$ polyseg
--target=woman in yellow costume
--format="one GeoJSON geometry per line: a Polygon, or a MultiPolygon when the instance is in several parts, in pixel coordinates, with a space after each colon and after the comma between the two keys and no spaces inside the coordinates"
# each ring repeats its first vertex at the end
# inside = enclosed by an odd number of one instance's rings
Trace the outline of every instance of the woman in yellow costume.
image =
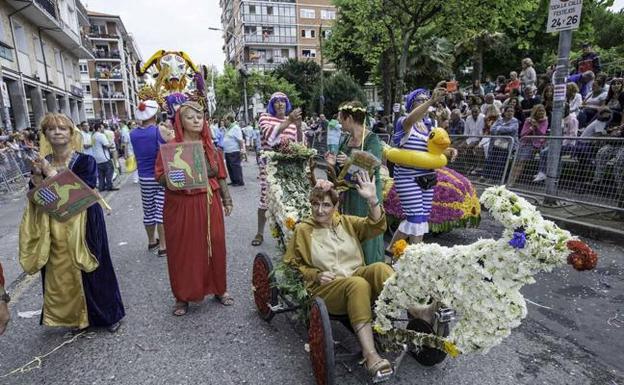
{"type": "MultiPolygon", "coordinates": [[[[71,327],[82,329],[91,326],[106,327],[112,332],[116,331],[125,312],[111,260],[103,211],[100,205],[96,203],[63,223],[57,221],[46,214],[40,207],[29,201],[19,229],[19,255],[21,264],[27,274],[34,274],[40,271],[43,285],[43,305],[41,325],[71,327]]],[[[69,168],[90,187],[95,188],[97,180],[97,166],[94,157],[81,153],[81,136],[70,119],[65,115],[48,113],[41,122],[41,157],[33,162],[31,188],[38,186],[45,180],[69,168]],[[46,148],[52,153],[45,156],[46,148]]]]}

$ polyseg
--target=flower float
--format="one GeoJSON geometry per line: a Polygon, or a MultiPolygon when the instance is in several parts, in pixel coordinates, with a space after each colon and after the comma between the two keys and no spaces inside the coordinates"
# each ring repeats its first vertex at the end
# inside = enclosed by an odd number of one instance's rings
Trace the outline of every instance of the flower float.
{"type": "Polygon", "coordinates": [[[513,328],[518,327],[527,314],[526,304],[520,290],[524,285],[534,283],[534,275],[539,272],[546,272],[568,263],[578,270],[588,270],[596,267],[597,255],[589,247],[550,221],[544,220],[537,209],[524,199],[509,191],[503,186],[487,188],[479,199],[493,217],[505,227],[501,239],[482,239],[472,244],[450,247],[421,243],[408,246],[400,259],[394,266],[396,274],[386,281],[384,288],[376,303],[375,330],[394,343],[400,344],[408,342],[418,346],[427,346],[442,350],[453,356],[462,353],[486,353],[508,336],[513,328]],[[432,299],[456,310],[459,320],[447,338],[396,328],[392,320],[401,318],[405,309],[416,304],[428,304],[432,299]]]}
{"type": "MultiPolygon", "coordinates": [[[[434,188],[434,194],[429,223],[430,231],[435,233],[448,232],[455,228],[477,227],[480,222],[481,206],[475,189],[470,181],[463,175],[449,168],[446,167],[436,170],[438,182],[434,188]]],[[[398,195],[394,187],[391,187],[385,196],[384,203],[384,208],[388,216],[401,220],[405,218],[398,195]]]]}
{"type": "Polygon", "coordinates": [[[262,154],[267,158],[267,180],[269,185],[267,218],[271,229],[271,234],[278,242],[280,249],[284,251],[285,247],[292,235],[296,225],[300,220],[310,216],[311,210],[307,195],[310,190],[309,165],[310,159],[316,155],[316,151],[296,143],[281,143],[279,152],[267,151],[262,154]]]}

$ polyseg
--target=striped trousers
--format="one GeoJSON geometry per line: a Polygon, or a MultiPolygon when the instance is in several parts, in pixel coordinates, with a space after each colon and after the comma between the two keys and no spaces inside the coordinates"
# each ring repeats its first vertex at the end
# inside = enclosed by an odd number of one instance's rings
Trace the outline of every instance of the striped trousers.
{"type": "Polygon", "coordinates": [[[139,181],[142,200],[143,214],[143,222],[145,226],[150,226],[163,223],[163,215],[164,195],[165,189],[153,178],[149,178],[139,177],[139,181]]]}

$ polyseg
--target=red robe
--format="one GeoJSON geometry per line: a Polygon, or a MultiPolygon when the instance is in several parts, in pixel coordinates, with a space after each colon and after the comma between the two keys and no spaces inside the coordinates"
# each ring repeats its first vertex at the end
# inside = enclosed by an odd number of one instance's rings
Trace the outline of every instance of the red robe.
{"type": "MultiPolygon", "coordinates": [[[[226,249],[223,208],[218,179],[225,179],[226,173],[223,158],[215,150],[209,135],[205,138],[202,131],[202,139],[210,168],[216,172],[216,176],[208,179],[212,193],[211,203],[209,206],[206,189],[175,191],[166,189],[163,215],[167,254],[168,269],[171,287],[176,300],[187,302],[197,302],[203,300],[205,296],[210,294],[223,295],[226,291],[226,249]],[[208,236],[208,219],[206,215],[210,215],[210,236],[212,255],[209,254],[208,236]]],[[[155,168],[155,177],[158,181],[164,174],[162,156],[159,152],[155,168]]],[[[176,141],[181,142],[182,134],[181,127],[176,126],[176,141]]],[[[206,123],[203,130],[209,132],[206,123]]],[[[175,121],[180,122],[179,115],[175,121]]]]}

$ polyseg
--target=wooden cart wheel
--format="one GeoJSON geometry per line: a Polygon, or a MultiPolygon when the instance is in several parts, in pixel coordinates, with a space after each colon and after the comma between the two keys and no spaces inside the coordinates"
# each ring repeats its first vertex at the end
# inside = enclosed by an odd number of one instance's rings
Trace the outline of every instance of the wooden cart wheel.
{"type": "Polygon", "coordinates": [[[276,306],[278,302],[278,289],[275,285],[275,280],[271,273],[273,269],[272,263],[267,255],[263,253],[258,253],[254,260],[252,274],[252,287],[255,303],[259,314],[262,319],[268,322],[273,318],[275,314],[268,305],[276,306]]]}
{"type": "MultiPolygon", "coordinates": [[[[414,350],[410,350],[410,353],[418,362],[424,366],[433,366],[443,361],[447,356],[446,352],[434,348],[426,347],[418,347],[414,350]]],[[[415,318],[410,320],[407,326],[407,329],[422,333],[434,334],[433,329],[429,323],[421,319],[415,318]]],[[[445,323],[443,337],[449,336],[449,325],[445,323]]]]}
{"type": "Polygon", "coordinates": [[[309,317],[309,327],[308,332],[310,356],[312,366],[317,385],[335,385],[335,369],[334,344],[328,311],[322,298],[317,297],[312,304],[309,317]]]}

